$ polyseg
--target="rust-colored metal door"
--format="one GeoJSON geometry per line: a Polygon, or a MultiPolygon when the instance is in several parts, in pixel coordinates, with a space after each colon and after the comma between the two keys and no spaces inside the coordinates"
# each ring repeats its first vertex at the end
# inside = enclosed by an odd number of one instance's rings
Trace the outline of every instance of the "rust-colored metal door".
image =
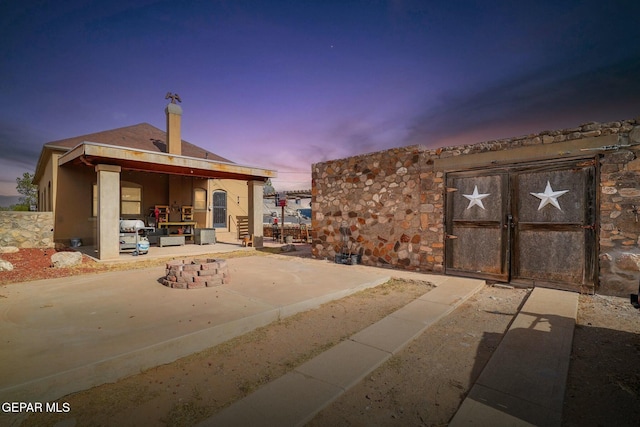
{"type": "Polygon", "coordinates": [[[445,229],[446,233],[445,252],[445,272],[450,274],[578,290],[583,286],[593,287],[596,273],[595,180],[595,160],[576,160],[567,162],[551,162],[489,170],[448,173],[446,179],[447,188],[445,229]]]}
{"type": "Polygon", "coordinates": [[[445,266],[447,274],[507,281],[509,277],[508,258],[510,229],[507,225],[509,202],[509,176],[507,170],[495,170],[488,172],[463,172],[447,174],[446,219],[445,266]]]}

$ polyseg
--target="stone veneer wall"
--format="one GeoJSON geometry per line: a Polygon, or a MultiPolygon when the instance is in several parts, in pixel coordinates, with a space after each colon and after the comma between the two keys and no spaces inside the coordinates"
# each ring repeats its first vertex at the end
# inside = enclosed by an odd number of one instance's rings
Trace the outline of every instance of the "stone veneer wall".
{"type": "MultiPolygon", "coordinates": [[[[351,230],[351,237],[364,265],[395,267],[410,270],[440,273],[444,271],[444,171],[434,168],[434,163],[441,159],[478,153],[499,152],[532,146],[552,144],[600,137],[609,135],[620,145],[632,145],[617,150],[585,152],[585,156],[600,154],[599,224],[600,228],[599,269],[599,293],[624,296],[637,291],[640,277],[640,222],[636,222],[632,206],[640,206],[640,120],[628,120],[603,124],[590,123],[571,129],[543,132],[538,134],[461,146],[430,149],[420,146],[410,146],[320,163],[312,165],[313,196],[312,201],[312,252],[315,257],[333,259],[341,247],[340,226],[344,224],[351,230]]],[[[535,159],[517,158],[518,163],[535,159]]],[[[562,152],[555,157],[562,158],[562,152]]]]}
{"type": "Polygon", "coordinates": [[[21,248],[48,248],[54,246],[53,235],[53,212],[47,212],[4,211],[0,211],[0,246],[13,246],[21,248]]]}

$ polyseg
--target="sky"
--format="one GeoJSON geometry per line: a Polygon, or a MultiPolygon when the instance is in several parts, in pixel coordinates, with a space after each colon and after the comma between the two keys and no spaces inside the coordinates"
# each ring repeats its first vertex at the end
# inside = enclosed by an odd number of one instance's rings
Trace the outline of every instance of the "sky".
{"type": "Polygon", "coordinates": [[[311,188],[311,164],[413,144],[435,147],[467,144],[577,126],[589,122],[606,122],[640,117],[640,3],[636,0],[533,1],[321,0],[96,1],[0,0],[0,196],[16,195],[16,178],[34,171],[42,145],[50,141],[146,122],[165,130],[166,92],[178,93],[182,100],[182,138],[239,164],[278,170],[273,184],[277,191],[311,188]]]}

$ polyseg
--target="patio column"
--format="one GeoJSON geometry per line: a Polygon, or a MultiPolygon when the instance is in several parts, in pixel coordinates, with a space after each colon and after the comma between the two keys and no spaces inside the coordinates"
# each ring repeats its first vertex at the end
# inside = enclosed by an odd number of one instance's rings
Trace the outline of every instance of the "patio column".
{"type": "Polygon", "coordinates": [[[119,236],[120,196],[120,178],[121,166],[98,164],[95,168],[97,175],[97,239],[98,258],[101,260],[116,259],[119,257],[119,236]]]}
{"type": "Polygon", "coordinates": [[[247,182],[248,188],[248,205],[249,227],[249,234],[253,234],[253,243],[255,248],[263,248],[263,197],[264,181],[253,180],[247,182]]]}

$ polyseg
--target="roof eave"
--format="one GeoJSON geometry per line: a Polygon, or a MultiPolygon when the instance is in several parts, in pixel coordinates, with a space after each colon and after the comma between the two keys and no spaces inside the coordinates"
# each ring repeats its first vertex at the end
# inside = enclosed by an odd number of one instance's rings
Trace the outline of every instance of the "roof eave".
{"type": "Polygon", "coordinates": [[[190,157],[186,156],[131,149],[99,143],[82,142],[59,158],[59,166],[79,161],[85,163],[89,162],[93,164],[103,162],[109,164],[119,165],[126,169],[154,172],[161,172],[185,175],[213,177],[229,177],[235,179],[257,179],[264,180],[277,177],[277,171],[232,163],[190,157]]]}

